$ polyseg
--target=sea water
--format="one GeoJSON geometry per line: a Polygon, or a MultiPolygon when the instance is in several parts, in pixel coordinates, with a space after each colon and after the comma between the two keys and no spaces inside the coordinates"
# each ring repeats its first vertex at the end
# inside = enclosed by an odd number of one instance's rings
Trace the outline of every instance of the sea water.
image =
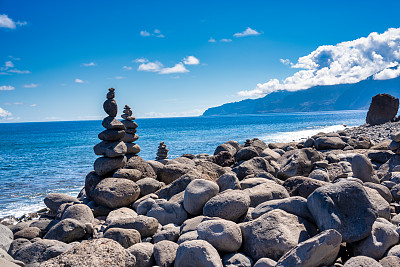
{"type": "MultiPolygon", "coordinates": [[[[103,129],[100,121],[72,121],[66,122],[6,123],[0,124],[0,218],[9,215],[20,216],[29,212],[33,212],[43,207],[43,199],[46,194],[53,192],[65,193],[76,196],[83,187],[86,174],[93,169],[93,163],[97,157],[93,151],[93,146],[100,142],[97,136],[103,129]]],[[[164,140],[169,150],[169,158],[175,158],[187,153],[194,154],[206,153],[211,155],[218,145],[230,140],[235,140],[242,144],[246,139],[258,138],[268,143],[273,142],[288,142],[311,136],[319,132],[329,132],[344,129],[344,124],[348,127],[362,125],[365,121],[366,111],[338,111],[334,112],[290,113],[253,115],[202,117],[137,119],[139,140],[137,142],[141,147],[140,156],[147,160],[155,159],[159,143],[164,140]]]]}

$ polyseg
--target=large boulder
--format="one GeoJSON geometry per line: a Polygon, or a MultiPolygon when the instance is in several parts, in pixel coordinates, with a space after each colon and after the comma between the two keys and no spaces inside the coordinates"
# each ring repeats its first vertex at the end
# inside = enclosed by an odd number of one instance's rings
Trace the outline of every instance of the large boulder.
{"type": "Polygon", "coordinates": [[[244,192],[240,190],[227,190],[218,194],[209,200],[205,205],[203,209],[203,215],[213,217],[218,217],[222,219],[230,220],[234,221],[238,219],[244,214],[246,213],[250,205],[250,199],[248,195],[244,192]]]}
{"type": "Polygon", "coordinates": [[[134,256],[136,260],[136,265],[133,266],[148,267],[152,267],[154,264],[154,255],[153,257],[154,249],[154,245],[150,243],[147,242],[143,243],[138,243],[133,245],[126,250],[129,254],[134,256]]]}
{"type": "Polygon", "coordinates": [[[219,192],[219,188],[217,184],[211,181],[206,180],[202,179],[196,179],[191,182],[186,188],[184,195],[183,205],[185,209],[189,214],[194,215],[201,215],[203,208],[207,201],[213,197],[219,192]]]}
{"type": "Polygon", "coordinates": [[[37,237],[41,237],[41,231],[39,228],[35,227],[27,227],[29,228],[25,228],[19,231],[14,234],[14,239],[18,239],[21,238],[30,240],[37,237]]]}
{"type": "Polygon", "coordinates": [[[370,161],[366,156],[361,154],[356,154],[352,159],[351,165],[353,174],[353,178],[354,177],[358,178],[364,182],[368,182],[379,183],[379,179],[376,175],[372,165],[370,161]]]}
{"type": "Polygon", "coordinates": [[[179,245],[175,243],[170,241],[165,240],[159,242],[154,245],[154,258],[157,265],[161,267],[168,267],[173,266],[175,259],[177,250],[179,246],[179,245]]]}
{"type": "Polygon", "coordinates": [[[279,158],[277,162],[280,168],[277,174],[279,178],[285,180],[290,177],[297,176],[308,176],[312,170],[313,166],[313,163],[322,160],[322,157],[320,153],[312,149],[308,148],[301,149],[293,150],[286,152],[279,158]]]}
{"type": "Polygon", "coordinates": [[[277,209],[269,212],[252,221],[239,224],[242,231],[244,253],[252,258],[256,261],[261,258],[266,257],[270,258],[274,260],[278,260],[287,252],[294,247],[300,242],[307,240],[310,237],[306,229],[309,223],[307,220],[279,209],[277,209]]]}
{"type": "Polygon", "coordinates": [[[220,192],[227,191],[225,190],[232,189],[241,189],[240,183],[239,180],[234,172],[229,172],[220,176],[216,181],[217,185],[218,184],[220,192]]]}
{"type": "Polygon", "coordinates": [[[219,220],[211,220],[205,221],[200,223],[197,228],[198,238],[204,240],[208,242],[221,253],[231,253],[237,251],[241,247],[242,241],[242,236],[240,227],[235,223],[231,221],[218,219],[219,220]]]}
{"type": "Polygon", "coordinates": [[[79,203],[80,201],[76,198],[65,194],[59,193],[50,193],[44,198],[44,202],[47,207],[52,211],[57,212],[57,211],[62,204],[67,203],[79,203]]]}
{"type": "Polygon", "coordinates": [[[389,121],[392,121],[395,117],[398,111],[399,105],[399,99],[392,96],[388,94],[378,94],[372,98],[372,101],[368,111],[366,119],[366,123],[373,125],[382,124],[389,121]]]}
{"type": "Polygon", "coordinates": [[[286,188],[272,181],[266,180],[265,182],[253,187],[242,190],[249,196],[250,200],[250,207],[255,207],[263,202],[275,199],[281,199],[286,198],[290,196],[286,188]]]}
{"type": "Polygon", "coordinates": [[[320,266],[328,266],[333,264],[336,259],[339,252],[340,246],[342,239],[340,233],[333,229],[331,229],[322,232],[319,234],[307,240],[300,243],[295,247],[289,251],[277,261],[276,267],[297,266],[297,267],[320,266]]]}
{"type": "Polygon", "coordinates": [[[42,262],[46,261],[63,253],[70,249],[72,246],[68,244],[55,240],[38,239],[36,242],[28,244],[16,251],[14,255],[14,259],[24,262],[26,264],[33,264],[42,262]]]}
{"type": "Polygon", "coordinates": [[[136,182],[140,189],[140,196],[144,196],[155,192],[159,189],[163,187],[165,185],[163,182],[159,182],[159,181],[153,178],[147,177],[149,178],[145,178],[141,179],[136,182]]]}
{"type": "Polygon", "coordinates": [[[127,161],[125,156],[119,156],[117,157],[110,158],[106,157],[101,157],[96,159],[94,163],[94,170],[96,174],[103,177],[113,173],[116,170],[122,167],[126,164],[127,161]]]}
{"type": "Polygon", "coordinates": [[[125,248],[127,248],[137,243],[141,243],[141,238],[140,234],[137,230],[133,229],[113,228],[109,228],[104,234],[104,238],[106,238],[111,239],[116,241],[120,244],[125,248]]]}
{"type": "Polygon", "coordinates": [[[386,252],[391,246],[396,245],[399,241],[399,235],[396,230],[396,226],[395,226],[388,221],[382,218],[378,218],[373,224],[371,234],[366,238],[357,242],[351,244],[355,256],[367,256],[378,260],[382,258],[386,252]]]}
{"type": "Polygon", "coordinates": [[[128,254],[127,252],[120,244],[113,240],[104,238],[99,238],[101,239],[86,240],[69,250],[54,258],[42,263],[39,267],[50,267],[67,266],[71,267],[92,266],[111,266],[115,267],[120,266],[134,266],[136,261],[134,256],[128,254]]]}
{"type": "Polygon", "coordinates": [[[235,171],[239,180],[240,180],[249,175],[255,175],[259,173],[264,172],[274,173],[275,171],[273,167],[271,166],[267,160],[261,157],[255,157],[251,159],[243,162],[238,166],[233,169],[234,173],[235,171]]]}
{"type": "Polygon", "coordinates": [[[94,218],[93,214],[91,210],[87,205],[83,204],[76,204],[68,207],[64,212],[61,219],[72,218],[70,219],[75,219],[83,223],[93,223],[94,219],[94,218]]]}
{"type": "Polygon", "coordinates": [[[193,240],[184,242],[178,247],[176,255],[175,263],[175,267],[223,267],[222,262],[220,257],[217,251],[211,244],[206,241],[202,240],[193,240]]]}
{"type": "Polygon", "coordinates": [[[134,182],[130,180],[121,178],[105,178],[98,183],[91,194],[94,201],[98,204],[113,209],[117,208],[131,205],[139,196],[140,192],[139,186],[134,182]]]}
{"type": "Polygon", "coordinates": [[[362,185],[357,182],[351,181],[341,181],[336,183],[327,185],[317,189],[307,198],[307,205],[316,222],[318,228],[322,231],[330,229],[335,229],[341,234],[344,242],[356,242],[368,236],[372,230],[372,226],[377,216],[377,210],[370,200],[368,195],[362,185]]]}
{"type": "Polygon", "coordinates": [[[188,215],[187,213],[181,204],[176,202],[168,201],[161,199],[155,202],[147,213],[147,216],[156,218],[161,225],[165,225],[170,223],[174,223],[175,224],[180,225],[187,219],[188,215]]]}
{"type": "Polygon", "coordinates": [[[188,173],[193,170],[193,167],[187,165],[181,164],[168,164],[163,167],[163,168],[159,170],[158,175],[160,179],[160,181],[164,182],[165,184],[169,184],[173,182],[179,178],[183,175],[188,173]]]}
{"type": "Polygon", "coordinates": [[[323,181],[317,180],[311,178],[300,176],[295,176],[287,179],[283,184],[283,185],[287,190],[291,196],[300,196],[306,198],[315,190],[320,187],[326,185],[330,184],[328,183],[323,181]]]}
{"type": "Polygon", "coordinates": [[[0,224],[0,249],[2,249],[6,251],[10,248],[11,243],[13,242],[13,233],[7,226],[0,224]]]}
{"type": "Polygon", "coordinates": [[[144,238],[152,236],[157,232],[159,224],[156,218],[139,215],[135,217],[116,218],[106,226],[109,228],[114,228],[133,229],[137,230],[140,234],[142,238],[144,238]]]}
{"type": "Polygon", "coordinates": [[[50,229],[44,237],[44,239],[50,239],[57,240],[63,242],[68,243],[79,240],[84,236],[86,232],[86,225],[74,219],[67,218],[59,222],[50,229]]]}
{"type": "Polygon", "coordinates": [[[341,138],[333,136],[331,137],[325,136],[321,136],[314,140],[314,144],[316,149],[318,150],[337,149],[343,149],[346,145],[346,144],[341,138]]]}

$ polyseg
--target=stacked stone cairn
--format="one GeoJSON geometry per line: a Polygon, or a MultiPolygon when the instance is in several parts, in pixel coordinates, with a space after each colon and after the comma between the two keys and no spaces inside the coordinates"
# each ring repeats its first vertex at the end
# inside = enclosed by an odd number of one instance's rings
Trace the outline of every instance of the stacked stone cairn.
{"type": "Polygon", "coordinates": [[[168,151],[170,151],[166,148],[166,144],[163,142],[161,142],[158,147],[157,155],[156,160],[159,161],[165,160],[168,159],[168,151]]]}
{"type": "Polygon", "coordinates": [[[123,112],[121,116],[124,120],[121,121],[124,126],[126,127],[126,133],[122,140],[126,144],[127,150],[127,151],[126,155],[128,159],[134,155],[138,154],[141,150],[140,145],[133,143],[139,139],[139,136],[136,134],[138,125],[134,120],[135,120],[135,118],[131,109],[128,105],[125,105],[123,112]]]}
{"type": "MultiPolygon", "coordinates": [[[[104,107],[109,116],[102,123],[106,130],[98,136],[102,141],[94,151],[102,157],[96,161],[95,170],[87,175],[84,189],[77,198],[63,194],[53,193],[46,196],[44,201],[50,212],[39,219],[7,226],[0,224],[0,267],[21,265],[46,267],[67,266],[173,266],[177,267],[196,266],[278,266],[333,266],[337,267],[370,266],[384,267],[400,265],[400,155],[392,152],[389,146],[391,134],[385,134],[379,144],[358,138],[360,129],[374,133],[377,126],[365,127],[327,134],[318,134],[304,142],[276,143],[267,144],[255,138],[241,144],[235,141],[229,141],[216,147],[214,155],[201,154],[197,155],[185,154],[180,157],[164,161],[144,160],[138,155],[131,155],[125,164],[114,164],[114,160],[125,163],[124,131],[127,125],[116,120],[116,106],[114,93],[111,89],[104,107]]],[[[400,130],[400,122],[389,122],[393,134],[400,130]]],[[[400,135],[396,134],[391,138],[396,144],[400,143],[400,135]]],[[[128,111],[124,117],[133,116],[128,111]]]]}

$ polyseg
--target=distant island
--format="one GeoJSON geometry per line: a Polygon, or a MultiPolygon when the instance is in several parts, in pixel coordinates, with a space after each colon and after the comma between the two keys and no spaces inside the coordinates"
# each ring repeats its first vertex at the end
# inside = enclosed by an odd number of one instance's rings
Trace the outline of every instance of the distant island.
{"type": "Polygon", "coordinates": [[[287,91],[282,91],[274,92],[258,99],[248,99],[237,102],[224,104],[220,106],[207,109],[202,116],[236,115],[239,114],[253,114],[276,113],[299,112],[325,111],[344,110],[357,110],[368,109],[372,97],[377,94],[382,93],[387,93],[396,97],[400,97],[400,77],[387,80],[374,80],[371,76],[365,80],[352,84],[346,84],[319,86],[315,86],[308,89],[293,92],[287,91]]]}

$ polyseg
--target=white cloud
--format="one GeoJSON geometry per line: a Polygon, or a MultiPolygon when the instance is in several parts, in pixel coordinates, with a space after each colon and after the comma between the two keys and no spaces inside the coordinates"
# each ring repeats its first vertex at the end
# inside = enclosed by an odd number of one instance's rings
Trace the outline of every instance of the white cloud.
{"type": "Polygon", "coordinates": [[[160,38],[165,37],[161,32],[159,29],[156,29],[152,32],[154,33],[151,33],[145,30],[141,31],[140,30],[140,35],[143,37],[147,37],[152,36],[160,38]]]}
{"type": "Polygon", "coordinates": [[[38,105],[36,104],[31,104],[30,107],[36,107],[38,105]]]}
{"type": "Polygon", "coordinates": [[[75,83],[86,83],[88,82],[81,79],[77,78],[75,79],[75,83]]]}
{"type": "Polygon", "coordinates": [[[233,36],[238,38],[240,37],[253,36],[260,35],[261,33],[255,30],[250,28],[249,26],[245,31],[237,33],[236,32],[233,36]]]}
{"type": "Polygon", "coordinates": [[[215,39],[211,37],[208,41],[208,42],[213,43],[217,42],[216,41],[215,39]]]}
{"type": "Polygon", "coordinates": [[[89,62],[91,63],[83,63],[80,65],[86,67],[97,66],[97,64],[93,62],[89,62]]]}
{"type": "Polygon", "coordinates": [[[232,39],[228,39],[224,38],[225,39],[221,39],[220,42],[232,42],[232,39]]]}
{"type": "Polygon", "coordinates": [[[127,77],[120,76],[116,76],[115,79],[125,79],[127,77]]]}
{"type": "Polygon", "coordinates": [[[165,74],[180,73],[184,73],[189,72],[183,64],[184,63],[180,63],[182,62],[175,64],[175,66],[168,68],[164,68],[159,71],[159,74],[165,74]]]}
{"type": "Polygon", "coordinates": [[[280,62],[285,65],[291,65],[292,64],[290,60],[288,59],[280,59],[280,62]]]}
{"type": "Polygon", "coordinates": [[[143,63],[148,62],[148,59],[144,58],[140,58],[136,59],[132,62],[139,63],[143,63]]]}
{"type": "Polygon", "coordinates": [[[142,31],[140,31],[140,35],[144,37],[147,37],[151,35],[150,33],[144,30],[142,31]]]}
{"type": "Polygon", "coordinates": [[[0,107],[0,120],[4,119],[8,119],[7,118],[12,116],[12,113],[3,109],[0,107]]]}
{"type": "Polygon", "coordinates": [[[160,112],[149,112],[144,114],[144,117],[150,118],[154,118],[173,117],[187,117],[198,116],[202,114],[205,110],[199,109],[194,109],[192,110],[183,111],[177,112],[170,112],[166,113],[160,112]]]}
{"type": "Polygon", "coordinates": [[[146,61],[142,63],[141,63],[138,68],[137,70],[140,71],[155,72],[159,72],[163,66],[161,62],[157,61],[153,62],[146,61]]]}
{"type": "Polygon", "coordinates": [[[8,86],[4,85],[2,86],[0,86],[0,91],[8,91],[13,90],[16,88],[12,86],[8,86]]]}
{"type": "Polygon", "coordinates": [[[5,67],[6,69],[11,68],[15,67],[14,66],[13,62],[11,61],[6,61],[5,63],[5,67]]]}
{"type": "Polygon", "coordinates": [[[201,62],[195,57],[193,56],[189,56],[183,59],[183,63],[187,65],[197,65],[201,62]]]}
{"type": "Polygon", "coordinates": [[[7,71],[11,73],[22,74],[27,74],[32,73],[28,70],[24,70],[12,69],[7,71]]]}
{"type": "Polygon", "coordinates": [[[321,46],[306,56],[300,57],[296,63],[291,65],[292,68],[297,68],[301,69],[293,75],[281,81],[273,79],[265,83],[259,83],[254,90],[242,91],[238,93],[240,96],[251,97],[260,97],[273,92],[281,90],[294,91],[307,89],[313,86],[322,85],[329,85],[351,83],[355,83],[374,75],[374,79],[393,78],[400,76],[400,70],[392,67],[399,65],[400,59],[400,28],[391,28],[381,34],[374,32],[365,37],[360,38],[352,41],[344,42],[334,45],[327,45],[321,46]]]}
{"type": "Polygon", "coordinates": [[[5,14],[1,15],[0,16],[0,28],[3,28],[16,29],[16,25],[21,26],[27,25],[27,22],[25,21],[19,21],[15,22],[5,14]]]}
{"type": "Polygon", "coordinates": [[[32,83],[28,84],[26,84],[22,87],[27,88],[34,88],[38,87],[38,84],[32,83]]]}
{"type": "Polygon", "coordinates": [[[131,70],[134,68],[130,66],[123,66],[122,69],[125,70],[131,70]]]}

